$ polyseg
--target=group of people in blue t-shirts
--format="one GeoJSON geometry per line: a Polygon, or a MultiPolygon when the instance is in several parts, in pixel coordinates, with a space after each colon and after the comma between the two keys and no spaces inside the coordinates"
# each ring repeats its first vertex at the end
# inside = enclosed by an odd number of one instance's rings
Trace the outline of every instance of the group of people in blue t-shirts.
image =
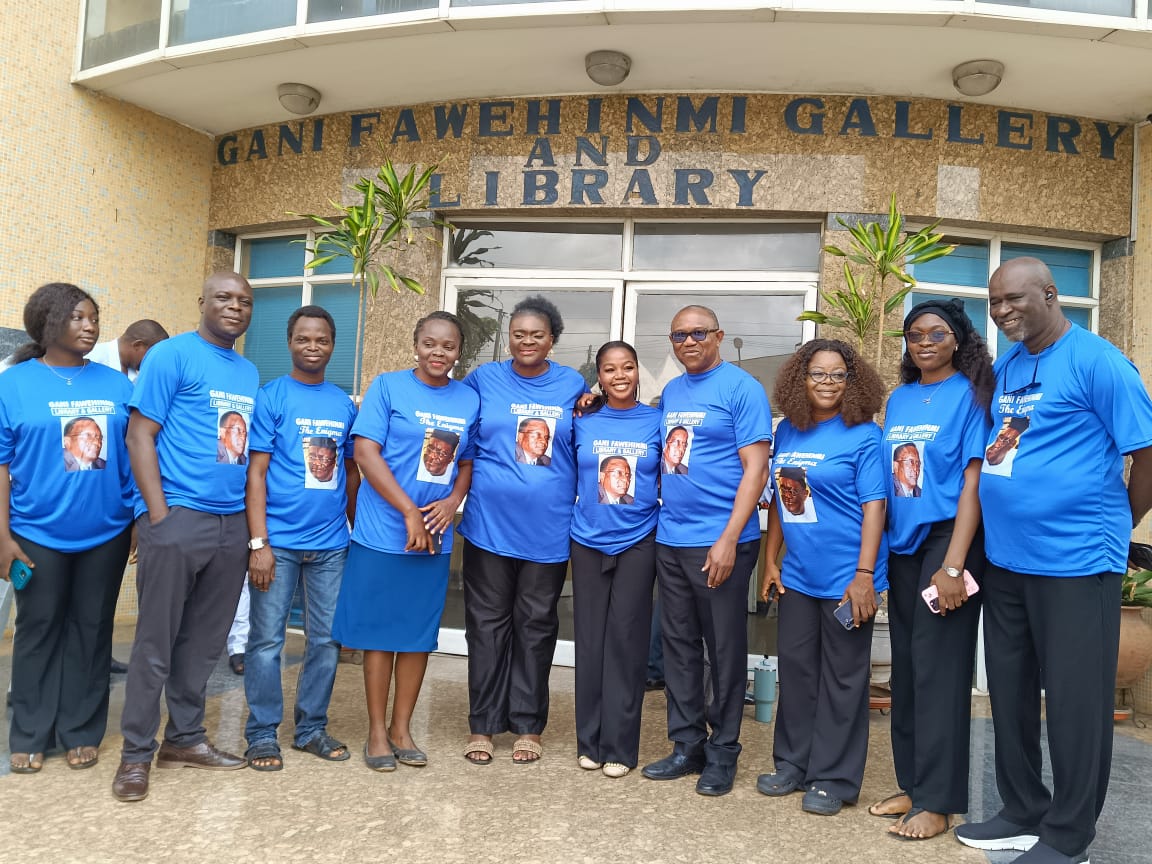
{"type": "Polygon", "coordinates": [[[239,274],[217,273],[204,284],[198,329],[156,345],[135,382],[84,359],[99,337],[98,308],[88,293],[57,282],[37,290],[24,311],[30,341],[0,383],[0,567],[27,565],[34,575],[18,594],[10,740],[12,771],[33,774],[58,742],[76,769],[94,765],[105,729],[113,610],[135,523],[139,612],[122,720],[124,745],[112,792],[126,802],[147,796],[151,766],[281,770],[281,655],[292,594],[303,584],[307,646],[295,697],[293,747],[331,762],[349,759],[351,748],[329,735],[327,714],[340,646],[362,650],[369,725],[362,757],[377,772],[428,764],[410,725],[443,610],[456,531],[461,535],[468,666],[468,762],[488,766],[496,756],[494,736],[511,731],[514,763],[542,759],[560,594],[571,566],[576,654],[576,754],[579,767],[619,779],[637,767],[654,585],[659,587],[670,754],[642,768],[653,781],[697,775],[696,791],[718,797],[734,788],[747,673],[747,596],[762,544],[756,504],[769,500],[761,598],[779,601],[779,700],[771,771],[755,783],[765,796],[800,794],[803,811],[829,816],[858,801],[867,751],[870,644],[880,593],[887,590],[892,647],[892,741],[897,792],[869,807],[903,841],[938,837],[967,809],[970,688],[982,604],[1002,812],[954,830],[961,842],[983,849],[1019,849],[1027,861],[1084,860],[1107,788],[1119,584],[1130,529],[1152,505],[1152,405],[1134,367],[1113,346],[1066,321],[1046,265],[1025,257],[1004,263],[989,283],[990,316],[1014,346],[993,365],[985,343],[958,300],[927,300],[906,315],[900,385],[886,401],[881,378],[850,344],[822,338],[805,343],[781,368],[774,385],[777,431],[763,386],[719,356],[724,333],[712,309],[689,304],[671,320],[670,345],[683,370],[650,407],[639,400],[640,360],[631,344],[611,340],[597,351],[595,396],[578,373],[548,359],[565,326],[557,308],[543,296],[521,300],[508,319],[509,360],[482,364],[460,382],[451,375],[465,345],[461,321],[446,311],[424,316],[413,331],[413,368],[376,377],[359,408],[323,377],[336,343],[335,323],[321,307],[303,306],[287,323],[292,372],[261,387],[254,367],[233,349],[252,317],[252,289],[239,274]],[[203,729],[205,684],[223,644],[246,572],[253,588],[245,686],[249,707],[244,758],[215,749],[203,729]],[[1054,789],[1043,786],[1038,733],[1041,685],[1046,689],[1054,789]],[[168,704],[168,724],[158,745],[161,691],[168,704]]]}

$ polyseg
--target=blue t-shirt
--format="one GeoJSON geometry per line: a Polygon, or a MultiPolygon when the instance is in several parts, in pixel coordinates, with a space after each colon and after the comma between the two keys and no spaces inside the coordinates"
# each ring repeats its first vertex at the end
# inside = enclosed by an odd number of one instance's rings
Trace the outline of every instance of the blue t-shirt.
{"type": "Polygon", "coordinates": [[[10,530],[40,545],[68,553],[89,550],[115,537],[131,523],[133,486],[125,439],[132,386],[125,375],[96,363],[66,370],[74,382],[70,385],[36,358],[11,367],[0,379],[0,464],[8,464],[11,477],[10,530]]]}
{"type": "MultiPolygon", "coordinates": [[[[839,600],[856,574],[859,558],[863,520],[862,504],[885,499],[891,475],[887,462],[881,459],[882,430],[871,421],[847,428],[839,414],[801,433],[786,418],[778,426],[772,476],[786,549],[782,570],[783,587],[817,598],[839,600]]],[[[872,580],[877,591],[887,589],[887,541],[882,535],[872,580]]]]}
{"type": "Polygon", "coordinates": [[[1107,341],[1075,325],[1053,344],[1034,356],[1019,342],[996,361],[997,392],[993,402],[993,426],[988,441],[980,486],[987,558],[994,564],[1014,572],[1055,577],[1125,571],[1132,524],[1123,471],[1123,455],[1152,445],[1152,405],[1135,365],[1107,341]]]}
{"type": "MultiPolygon", "coordinates": [[[[737,489],[745,472],[737,450],[754,443],[772,440],[771,413],[768,398],[758,381],[738,367],[725,362],[701,374],[684,373],[667,384],[661,398],[663,433],[661,472],[663,504],[658,521],[657,542],[678,547],[711,547],[719,538],[731,517],[737,489]],[[682,457],[678,462],[667,457],[671,444],[682,457]]],[[[739,542],[758,540],[760,536],[759,522],[755,509],[741,532],[739,542]]]]}
{"type": "Polygon", "coordinates": [[[943,381],[928,385],[913,383],[902,385],[891,394],[886,407],[882,461],[890,466],[888,489],[888,540],[891,553],[904,555],[914,553],[924,541],[933,523],[955,518],[962,489],[964,471],[972,460],[982,460],[990,423],[986,412],[976,401],[968,378],[958,372],[943,381]]]}
{"type": "MultiPolygon", "coordinates": [[[[233,349],[226,349],[207,342],[193,330],[158,343],[151,348],[136,383],[129,406],[162,427],[155,441],[166,504],[216,514],[234,514],[244,510],[248,438],[260,378],[255,366],[233,349]]],[[[148,511],[144,499],[138,495],[135,508],[137,517],[148,511]]]]}
{"type": "MultiPolygon", "coordinates": [[[[445,387],[432,387],[420,381],[411,369],[378,375],[366,393],[352,431],[353,436],[366,438],[380,445],[382,456],[400,486],[418,508],[449,495],[457,476],[459,459],[468,459],[481,402],[473,390],[451,379],[445,387]]],[[[368,482],[363,482],[358,493],[356,515],[352,538],[355,542],[381,552],[405,554],[407,531],[403,515],[384,499],[368,482]]],[[[451,553],[454,530],[450,527],[443,533],[442,554],[451,553]]],[[[430,554],[423,550],[406,554],[430,554]]]]}
{"type": "Polygon", "coordinates": [[[459,530],[473,544],[495,554],[542,563],[556,563],[568,560],[572,513],[576,489],[576,470],[572,436],[573,406],[587,388],[583,377],[573,369],[549,362],[548,371],[536,377],[524,377],[515,372],[511,360],[484,364],[472,371],[463,382],[481,395],[481,416],[474,456],[473,480],[459,530]]]}
{"type": "Polygon", "coordinates": [[[649,406],[639,404],[627,411],[605,407],[595,413],[575,419],[575,441],[578,477],[578,497],[573,515],[572,537],[580,543],[609,555],[617,555],[647,536],[656,528],[659,503],[658,497],[659,469],[663,439],[661,431],[660,412],[649,406]]]}
{"type": "Polygon", "coordinates": [[[250,451],[272,454],[266,476],[266,514],[269,545],[279,548],[314,551],[338,549],[348,545],[345,459],[353,458],[351,430],[357,413],[353,401],[332,383],[306,384],[286,375],[267,383],[257,395],[250,439],[250,451]]]}

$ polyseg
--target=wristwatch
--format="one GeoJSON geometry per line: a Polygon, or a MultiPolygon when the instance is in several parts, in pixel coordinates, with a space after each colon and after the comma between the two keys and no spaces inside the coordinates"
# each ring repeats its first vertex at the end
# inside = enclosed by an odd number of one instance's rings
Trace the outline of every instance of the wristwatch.
{"type": "Polygon", "coordinates": [[[947,575],[953,578],[959,578],[962,574],[962,570],[954,567],[946,566],[946,565],[941,567],[947,575]]]}
{"type": "Polygon", "coordinates": [[[253,551],[259,550],[265,548],[266,544],[265,538],[260,537],[256,537],[248,540],[248,548],[253,551]]]}

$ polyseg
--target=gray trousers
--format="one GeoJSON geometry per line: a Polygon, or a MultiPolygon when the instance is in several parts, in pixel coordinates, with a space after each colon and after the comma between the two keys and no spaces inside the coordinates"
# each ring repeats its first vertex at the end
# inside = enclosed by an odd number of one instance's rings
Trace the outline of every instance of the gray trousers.
{"type": "Polygon", "coordinates": [[[138,551],[137,586],[139,611],[135,639],[130,659],[122,719],[124,762],[148,762],[157,748],[155,737],[159,729],[161,690],[165,693],[169,717],[164,733],[165,741],[176,747],[190,747],[206,740],[204,725],[206,685],[225,644],[245,578],[248,556],[246,514],[217,515],[175,506],[166,518],[154,526],[146,514],[137,519],[138,551]]]}

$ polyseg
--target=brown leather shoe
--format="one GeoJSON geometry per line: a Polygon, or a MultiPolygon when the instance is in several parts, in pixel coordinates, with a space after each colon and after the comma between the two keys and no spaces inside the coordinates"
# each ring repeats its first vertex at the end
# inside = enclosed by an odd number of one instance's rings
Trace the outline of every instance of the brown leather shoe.
{"type": "Polygon", "coordinates": [[[128,802],[143,800],[147,796],[149,787],[149,774],[151,766],[151,762],[137,762],[131,763],[122,761],[117,769],[112,786],[113,794],[118,800],[128,802]]]}
{"type": "Polygon", "coordinates": [[[206,740],[189,748],[177,748],[166,742],[161,745],[157,757],[157,767],[162,769],[188,767],[216,770],[233,770],[246,767],[247,763],[246,759],[217,749],[206,740]]]}

